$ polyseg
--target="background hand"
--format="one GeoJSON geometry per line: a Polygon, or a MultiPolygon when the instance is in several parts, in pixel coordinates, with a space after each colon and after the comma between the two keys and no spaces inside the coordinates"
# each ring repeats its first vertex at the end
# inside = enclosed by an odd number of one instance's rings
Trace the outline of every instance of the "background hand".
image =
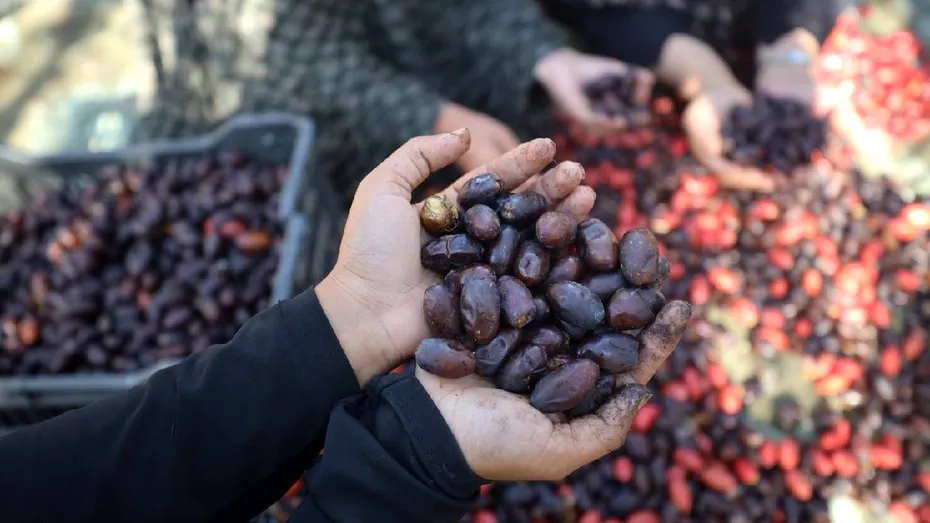
{"type": "MultiPolygon", "coordinates": [[[[419,206],[411,204],[412,191],[433,172],[457,161],[468,149],[471,141],[469,131],[464,129],[453,133],[419,137],[410,140],[370,173],[360,185],[350,210],[335,269],[315,288],[320,302],[361,384],[365,385],[372,376],[386,372],[413,355],[418,343],[429,335],[422,308],[423,294],[427,286],[438,281],[438,276],[422,268],[420,262],[420,248],[426,237],[419,223],[419,206]]],[[[580,185],[585,173],[579,164],[571,162],[561,163],[543,175],[535,176],[552,161],[556,152],[555,144],[549,139],[538,139],[523,144],[465,175],[443,192],[456,200],[457,191],[467,179],[484,172],[496,172],[503,178],[505,190],[535,190],[547,198],[554,208],[580,216],[586,215],[593,206],[595,195],[590,187],[580,185]]]]}
{"type": "Polygon", "coordinates": [[[439,134],[452,132],[458,129],[468,128],[471,135],[471,143],[469,149],[455,163],[465,172],[476,169],[518,146],[520,141],[513,131],[499,120],[485,114],[471,110],[455,103],[447,103],[442,107],[433,132],[439,134]]]}
{"type": "Polygon", "coordinates": [[[615,59],[584,54],[571,49],[561,49],[551,53],[539,61],[534,72],[537,79],[545,88],[558,108],[568,116],[594,134],[602,134],[623,129],[630,123],[618,117],[609,117],[595,113],[591,103],[584,91],[585,85],[605,76],[634,72],[638,80],[636,94],[637,100],[647,104],[654,82],[654,76],[647,70],[630,66],[615,59]]]}
{"type": "Polygon", "coordinates": [[[735,189],[765,191],[771,191],[774,187],[774,181],[760,170],[735,164],[724,157],[725,149],[721,130],[722,122],[733,108],[742,105],[751,105],[753,96],[745,89],[735,84],[727,86],[721,86],[705,90],[693,98],[683,112],[682,123],[694,155],[706,168],[716,175],[723,186],[735,189]]]}
{"type": "Polygon", "coordinates": [[[559,480],[580,467],[620,447],[638,410],[652,396],[644,386],[675,348],[690,318],[691,308],[686,302],[674,301],[665,306],[654,323],[640,334],[641,348],[641,364],[629,374],[618,376],[619,392],[594,414],[577,418],[569,423],[555,423],[531,406],[526,398],[495,388],[488,380],[474,375],[458,380],[441,379],[417,368],[416,375],[449,425],[469,465],[476,474],[488,480],[559,480]]]}

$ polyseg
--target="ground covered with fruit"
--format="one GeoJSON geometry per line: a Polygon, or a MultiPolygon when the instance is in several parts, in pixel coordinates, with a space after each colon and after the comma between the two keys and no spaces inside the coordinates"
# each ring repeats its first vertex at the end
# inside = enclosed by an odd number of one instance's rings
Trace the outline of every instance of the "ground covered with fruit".
{"type": "MultiPolygon", "coordinates": [[[[539,523],[834,522],[881,521],[904,523],[930,522],[930,225],[930,200],[885,177],[866,177],[851,164],[852,153],[842,144],[831,144],[771,195],[740,194],[723,189],[691,160],[672,99],[655,99],[652,124],[602,140],[590,140],[568,127],[556,138],[562,158],[579,161],[587,168],[586,182],[599,192],[594,216],[613,226],[618,237],[634,227],[654,230],[672,269],[663,290],[668,299],[686,299],[695,306],[692,323],[679,348],[652,382],[656,397],[640,412],[624,447],[559,482],[486,484],[473,512],[462,520],[474,523],[539,523]]],[[[930,118],[930,80],[916,40],[906,32],[873,39],[844,19],[825,48],[823,66],[834,82],[853,84],[856,108],[868,124],[904,140],[925,139],[930,118]]],[[[283,517],[299,500],[300,484],[292,494],[264,515],[270,520],[283,517]]]]}

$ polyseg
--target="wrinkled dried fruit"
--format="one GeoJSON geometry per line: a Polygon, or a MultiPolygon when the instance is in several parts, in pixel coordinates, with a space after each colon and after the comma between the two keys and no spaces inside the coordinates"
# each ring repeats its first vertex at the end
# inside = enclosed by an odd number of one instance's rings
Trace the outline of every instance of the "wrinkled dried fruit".
{"type": "Polygon", "coordinates": [[[547,297],[555,315],[565,323],[582,331],[590,331],[602,323],[605,316],[605,309],[600,299],[586,287],[576,282],[558,282],[548,286],[547,297]]]}
{"type": "Polygon", "coordinates": [[[498,281],[498,287],[500,294],[501,312],[506,322],[511,326],[517,328],[522,328],[531,322],[535,318],[536,310],[532,294],[523,282],[511,276],[502,276],[498,281]]]}
{"type": "Polygon", "coordinates": [[[664,300],[658,299],[656,291],[651,288],[635,288],[633,289],[620,289],[611,297],[607,310],[610,325],[619,330],[630,330],[643,328],[654,320],[656,315],[664,304],[664,300]]]}
{"type": "Polygon", "coordinates": [[[520,241],[520,233],[515,227],[508,225],[503,225],[497,237],[490,245],[487,252],[487,262],[494,270],[498,274],[502,275],[510,271],[515,259],[520,241]]]}
{"type": "Polygon", "coordinates": [[[514,269],[515,275],[529,287],[534,287],[539,285],[544,282],[549,272],[550,266],[550,254],[546,251],[542,245],[535,241],[530,240],[522,243],[519,248],[514,263],[514,269]]]}
{"type": "Polygon", "coordinates": [[[501,224],[499,218],[493,209],[483,204],[472,206],[465,214],[465,223],[468,234],[475,239],[482,241],[490,241],[497,237],[501,229],[501,224]]]}
{"type": "Polygon", "coordinates": [[[594,388],[599,372],[598,366],[594,362],[583,360],[575,360],[566,363],[555,370],[542,377],[535,386],[530,397],[530,404],[544,413],[561,412],[573,408],[582,402],[588,393],[594,388]]]}
{"type": "Polygon", "coordinates": [[[536,222],[536,236],[540,243],[544,246],[551,249],[558,249],[568,245],[575,241],[577,224],[575,220],[570,214],[552,211],[542,214],[536,222]]]}
{"type": "Polygon", "coordinates": [[[418,366],[431,374],[444,378],[457,379],[474,373],[476,365],[476,359],[473,353],[462,343],[452,339],[429,338],[420,343],[415,354],[415,359],[418,366]]]}
{"type": "Polygon", "coordinates": [[[547,277],[546,283],[554,283],[560,281],[576,281],[580,279],[583,271],[583,267],[580,259],[575,256],[567,256],[557,260],[552,266],[547,277]]]}
{"type": "Polygon", "coordinates": [[[421,264],[426,268],[435,272],[444,273],[451,269],[465,266],[480,261],[483,253],[483,248],[481,244],[464,234],[453,234],[434,239],[426,243],[421,250],[421,264]]]}
{"type": "Polygon", "coordinates": [[[497,282],[492,279],[469,279],[463,283],[460,298],[460,308],[462,324],[465,331],[476,343],[483,344],[488,343],[497,334],[500,324],[500,297],[497,282]]]}
{"type": "Polygon", "coordinates": [[[658,242],[652,232],[644,228],[638,228],[626,232],[620,240],[619,253],[621,271],[626,280],[636,286],[651,285],[659,279],[659,262],[660,256],[658,242]]]}
{"type": "Polygon", "coordinates": [[[456,296],[443,284],[433,284],[427,288],[424,294],[423,308],[427,324],[433,334],[440,337],[449,338],[461,335],[461,324],[456,296]]]}
{"type": "Polygon", "coordinates": [[[566,351],[568,347],[569,341],[568,337],[561,331],[553,326],[546,325],[527,331],[524,335],[524,343],[538,346],[544,349],[548,356],[553,357],[566,351]]]}
{"type": "Polygon", "coordinates": [[[600,220],[590,218],[579,223],[576,242],[579,256],[588,268],[594,271],[609,271],[615,269],[618,264],[618,258],[617,239],[610,227],[600,220]]]}
{"type": "Polygon", "coordinates": [[[636,367],[639,363],[639,342],[633,337],[624,333],[603,333],[592,337],[581,345],[578,350],[578,357],[590,359],[596,363],[607,372],[617,374],[629,371],[636,367]]]}
{"type": "Polygon", "coordinates": [[[519,329],[507,328],[502,328],[498,333],[489,343],[480,346],[475,349],[475,354],[477,361],[476,373],[486,377],[494,376],[509,356],[513,353],[521,339],[521,334],[519,329]]]}
{"type": "Polygon", "coordinates": [[[544,197],[540,194],[533,191],[525,191],[527,192],[514,193],[504,197],[499,202],[498,213],[504,223],[510,224],[519,227],[524,227],[531,224],[545,212],[547,203],[544,197]]]}
{"type": "Polygon", "coordinates": [[[495,173],[484,173],[476,176],[465,182],[460,191],[458,196],[459,204],[466,210],[477,204],[493,205],[503,189],[503,184],[500,176],[495,173]]]}
{"type": "Polygon", "coordinates": [[[447,196],[443,194],[438,194],[429,197],[424,201],[420,211],[420,218],[421,226],[431,235],[436,236],[440,236],[451,233],[457,229],[460,223],[460,217],[458,208],[452,200],[447,196]]]}
{"type": "Polygon", "coordinates": [[[520,349],[507,360],[496,376],[496,383],[499,388],[510,392],[522,394],[528,393],[535,380],[544,371],[547,360],[547,356],[542,348],[532,345],[526,345],[520,349]]]}

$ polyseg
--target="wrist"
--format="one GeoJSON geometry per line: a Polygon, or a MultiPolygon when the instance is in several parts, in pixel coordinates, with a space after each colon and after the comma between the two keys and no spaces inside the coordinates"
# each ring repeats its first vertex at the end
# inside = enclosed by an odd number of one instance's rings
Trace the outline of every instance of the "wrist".
{"type": "Polygon", "coordinates": [[[387,343],[388,339],[378,315],[368,307],[351,285],[333,271],[322,280],[314,289],[320,304],[361,387],[365,386],[372,377],[390,370],[390,363],[383,353],[383,347],[378,347],[375,340],[382,340],[387,343]]]}
{"type": "Polygon", "coordinates": [[[575,55],[577,52],[573,49],[569,47],[562,47],[550,52],[537,61],[533,69],[533,76],[536,81],[541,84],[546,85],[555,75],[559,74],[557,65],[556,64],[565,58],[575,55]]]}
{"type": "Polygon", "coordinates": [[[819,52],[819,43],[815,36],[805,29],[797,28],[787,33],[770,44],[758,46],[756,50],[756,61],[759,68],[778,66],[789,66],[810,68],[819,52]]]}

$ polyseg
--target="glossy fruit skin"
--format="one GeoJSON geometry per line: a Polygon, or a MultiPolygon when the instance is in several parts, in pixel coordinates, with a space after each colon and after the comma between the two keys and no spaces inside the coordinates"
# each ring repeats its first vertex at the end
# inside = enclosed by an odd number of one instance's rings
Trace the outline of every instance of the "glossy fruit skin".
{"type": "Polygon", "coordinates": [[[443,378],[456,379],[475,373],[476,359],[473,353],[464,344],[452,339],[430,338],[425,340],[418,346],[415,356],[417,365],[432,374],[443,378]]]}
{"type": "Polygon", "coordinates": [[[517,349],[518,345],[521,341],[521,333],[519,329],[509,328],[502,328],[494,338],[489,343],[479,346],[475,349],[475,356],[477,360],[476,367],[476,373],[482,376],[489,377],[496,375],[500,368],[511,354],[517,349]]]}
{"type": "Polygon", "coordinates": [[[489,343],[496,335],[500,326],[501,312],[501,302],[497,282],[492,279],[469,279],[463,283],[460,299],[460,310],[463,329],[474,342],[481,344],[489,343]]]}
{"type": "Polygon", "coordinates": [[[462,331],[457,298],[444,284],[434,284],[427,288],[424,294],[424,315],[432,333],[437,336],[448,338],[460,335],[462,331]]]}
{"type": "Polygon", "coordinates": [[[459,192],[458,201],[460,206],[467,211],[472,207],[479,204],[491,205],[495,203],[501,192],[503,185],[501,178],[495,173],[485,173],[474,177],[465,183],[459,192]]]}
{"type": "Polygon", "coordinates": [[[618,266],[618,260],[617,239],[610,227],[600,220],[590,218],[580,222],[577,237],[577,245],[579,256],[584,262],[586,267],[593,271],[602,272],[613,270],[618,266]]]}
{"type": "Polygon", "coordinates": [[[617,374],[629,371],[636,367],[639,362],[639,343],[636,338],[624,333],[605,333],[591,337],[578,348],[578,357],[591,359],[607,372],[617,374]]]}
{"type": "Polygon", "coordinates": [[[590,361],[582,360],[576,360],[568,362],[542,377],[535,386],[530,397],[530,404],[544,413],[562,412],[578,406],[586,397],[595,386],[599,373],[597,365],[590,361]]]}
{"type": "Polygon", "coordinates": [[[522,328],[534,320],[536,315],[536,309],[531,292],[520,280],[511,276],[501,276],[498,280],[498,287],[500,295],[501,313],[507,324],[516,328],[522,328]]]}
{"type": "Polygon", "coordinates": [[[583,331],[590,331],[603,322],[605,317],[604,307],[599,298],[586,287],[576,282],[558,282],[549,286],[547,293],[547,297],[555,315],[562,321],[583,331]]]}
{"type": "Polygon", "coordinates": [[[534,345],[526,345],[521,348],[507,360],[496,376],[495,382],[499,388],[514,393],[525,394],[529,392],[534,382],[543,373],[548,358],[544,350],[534,345]]]}

